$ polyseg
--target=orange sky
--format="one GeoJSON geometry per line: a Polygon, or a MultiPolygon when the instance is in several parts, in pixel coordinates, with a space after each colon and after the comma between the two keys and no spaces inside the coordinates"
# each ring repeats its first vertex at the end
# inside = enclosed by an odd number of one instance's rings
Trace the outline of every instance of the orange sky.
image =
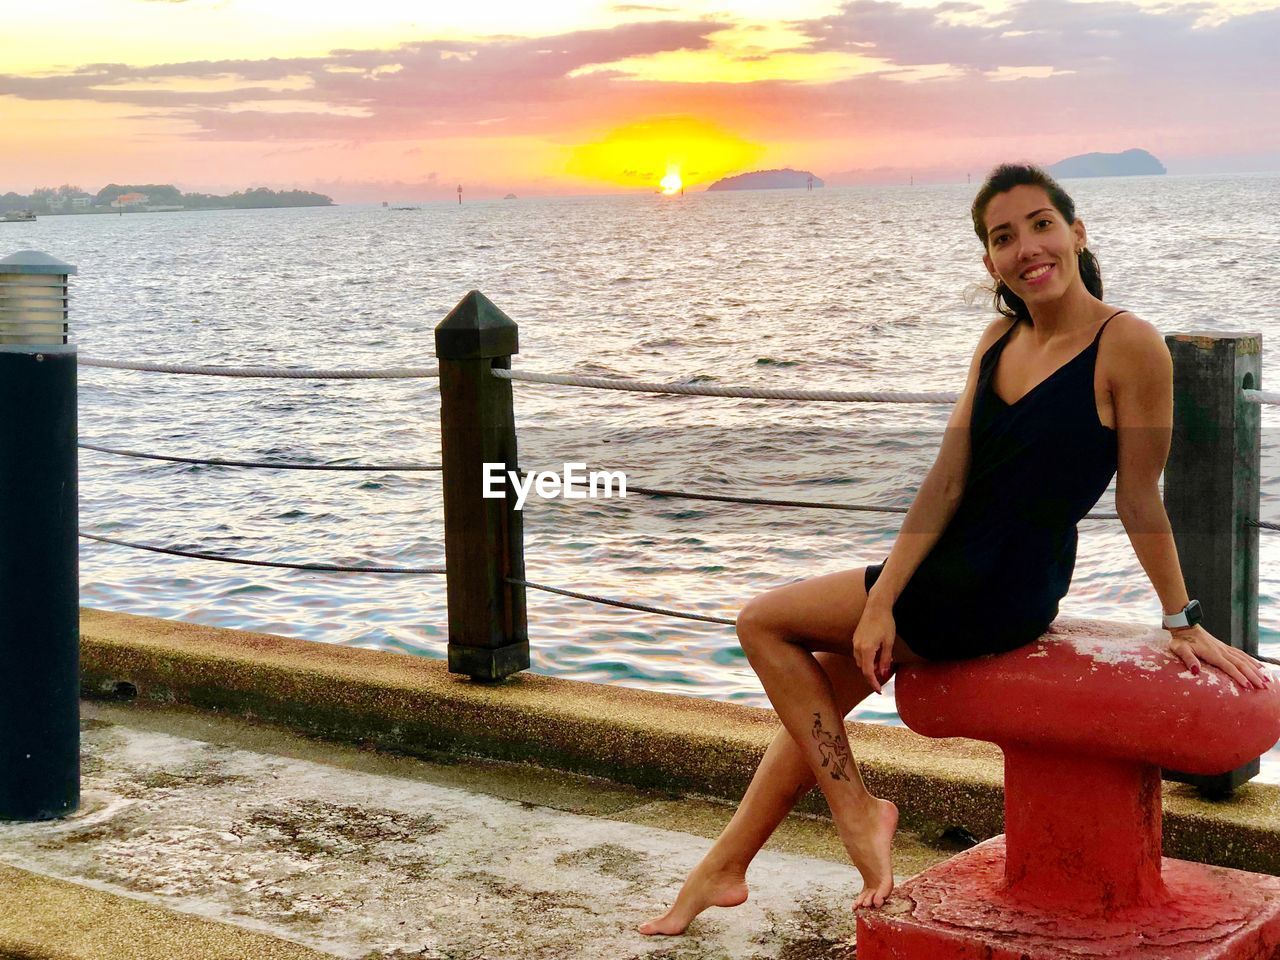
{"type": "Polygon", "coordinates": [[[1009,157],[1049,162],[1077,152],[1145,147],[1176,172],[1280,169],[1280,76],[1270,61],[1280,42],[1280,2],[1180,3],[1161,0],[1041,0],[932,3],[919,0],[599,2],[424,4],[415,0],[371,0],[330,10],[297,0],[62,0],[56,28],[37,4],[6,15],[0,48],[0,192],[71,182],[93,191],[110,181],[175,183],[187,190],[231,190],[253,185],[317,188],[342,201],[447,197],[461,181],[471,196],[653,189],[674,170],[691,189],[733,172],[779,166],[809,169],[832,183],[962,178],[1009,157]]]}

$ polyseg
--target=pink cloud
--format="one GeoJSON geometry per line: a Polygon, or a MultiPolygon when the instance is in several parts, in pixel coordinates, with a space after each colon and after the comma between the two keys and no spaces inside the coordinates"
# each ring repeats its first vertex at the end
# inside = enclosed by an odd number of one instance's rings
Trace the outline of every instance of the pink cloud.
{"type": "MultiPolygon", "coordinates": [[[[912,155],[922,142],[962,142],[969,153],[1024,143],[1028,154],[1079,143],[1082,149],[1141,147],[1190,154],[1280,151],[1280,130],[1259,119],[1280,114],[1280,76],[1271,63],[1280,46],[1280,10],[1237,16],[1215,26],[1195,27],[1204,10],[1193,6],[1158,11],[1119,0],[1086,4],[1062,0],[1025,0],[986,23],[954,18],[977,10],[962,1],[911,9],[883,0],[852,0],[832,16],[791,24],[809,39],[802,52],[843,51],[882,58],[890,65],[884,72],[822,84],[774,81],[732,84],[633,81],[613,70],[570,76],[581,68],[674,51],[709,49],[725,22],[671,20],[541,37],[415,42],[389,50],[338,50],[324,57],[179,63],[140,68],[97,63],[54,77],[0,76],[0,93],[31,100],[77,99],[131,104],[162,118],[188,121],[191,138],[224,142],[299,141],[365,143],[377,141],[526,136],[571,143],[647,115],[690,115],[710,120],[753,140],[844,143],[852,156],[862,143],[902,144],[897,153],[866,164],[898,166],[925,158],[912,155]],[[238,86],[228,91],[124,90],[112,85],[141,80],[178,83],[186,79],[230,78],[238,86]],[[1010,67],[1052,67],[1059,73],[1045,78],[994,82],[986,73],[1010,67]],[[936,63],[952,64],[955,76],[907,83],[895,71],[936,63]],[[252,88],[256,84],[305,77],[305,89],[270,91],[252,88]],[[347,114],[287,108],[295,100],[347,114]],[[228,109],[252,101],[268,104],[265,109],[228,109]]],[[[864,164],[860,157],[837,169],[864,164]]]]}

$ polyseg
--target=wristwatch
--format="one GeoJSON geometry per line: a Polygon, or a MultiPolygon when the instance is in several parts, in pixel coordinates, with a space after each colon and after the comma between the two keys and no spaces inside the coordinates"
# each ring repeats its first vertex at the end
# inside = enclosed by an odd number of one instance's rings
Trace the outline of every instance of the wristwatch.
{"type": "Polygon", "coordinates": [[[1172,629],[1189,627],[1200,623],[1202,619],[1202,609],[1199,601],[1193,599],[1180,611],[1174,614],[1162,616],[1162,625],[1164,629],[1172,629]]]}

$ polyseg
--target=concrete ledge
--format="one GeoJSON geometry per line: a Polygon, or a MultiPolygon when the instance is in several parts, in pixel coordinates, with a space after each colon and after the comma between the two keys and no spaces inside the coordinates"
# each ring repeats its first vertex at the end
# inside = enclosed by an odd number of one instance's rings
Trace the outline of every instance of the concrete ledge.
{"type": "Polygon", "coordinates": [[[279,939],[220,922],[171,911],[136,900],[0,865],[0,957],[21,960],[146,960],[164,957],[183,957],[192,960],[322,960],[331,956],[279,939]]]}
{"type": "MultiPolygon", "coordinates": [[[[674,792],[739,799],[779,722],[771,710],[522,673],[492,686],[448,673],[444,661],[327,645],[269,635],[84,609],[81,618],[82,695],[88,698],[136,698],[136,704],[179,704],[274,722],[303,733],[425,757],[459,753],[526,762],[674,792]]],[[[855,753],[872,790],[896,801],[907,824],[927,836],[955,826],[980,839],[1003,830],[1002,757],[995,746],[966,740],[928,740],[906,729],[854,723],[847,726],[855,753]]],[[[1164,785],[1165,855],[1280,875],[1280,788],[1249,783],[1229,802],[1204,802],[1188,785],[1164,785]]],[[[815,789],[799,808],[823,813],[824,801],[815,789]]]]}

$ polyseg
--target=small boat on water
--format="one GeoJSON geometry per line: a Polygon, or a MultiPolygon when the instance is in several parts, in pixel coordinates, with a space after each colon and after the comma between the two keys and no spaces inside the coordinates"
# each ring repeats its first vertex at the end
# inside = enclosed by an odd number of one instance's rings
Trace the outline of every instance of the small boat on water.
{"type": "Polygon", "coordinates": [[[26,222],[35,221],[37,218],[33,211],[17,211],[5,213],[0,216],[0,222],[26,222]]]}

